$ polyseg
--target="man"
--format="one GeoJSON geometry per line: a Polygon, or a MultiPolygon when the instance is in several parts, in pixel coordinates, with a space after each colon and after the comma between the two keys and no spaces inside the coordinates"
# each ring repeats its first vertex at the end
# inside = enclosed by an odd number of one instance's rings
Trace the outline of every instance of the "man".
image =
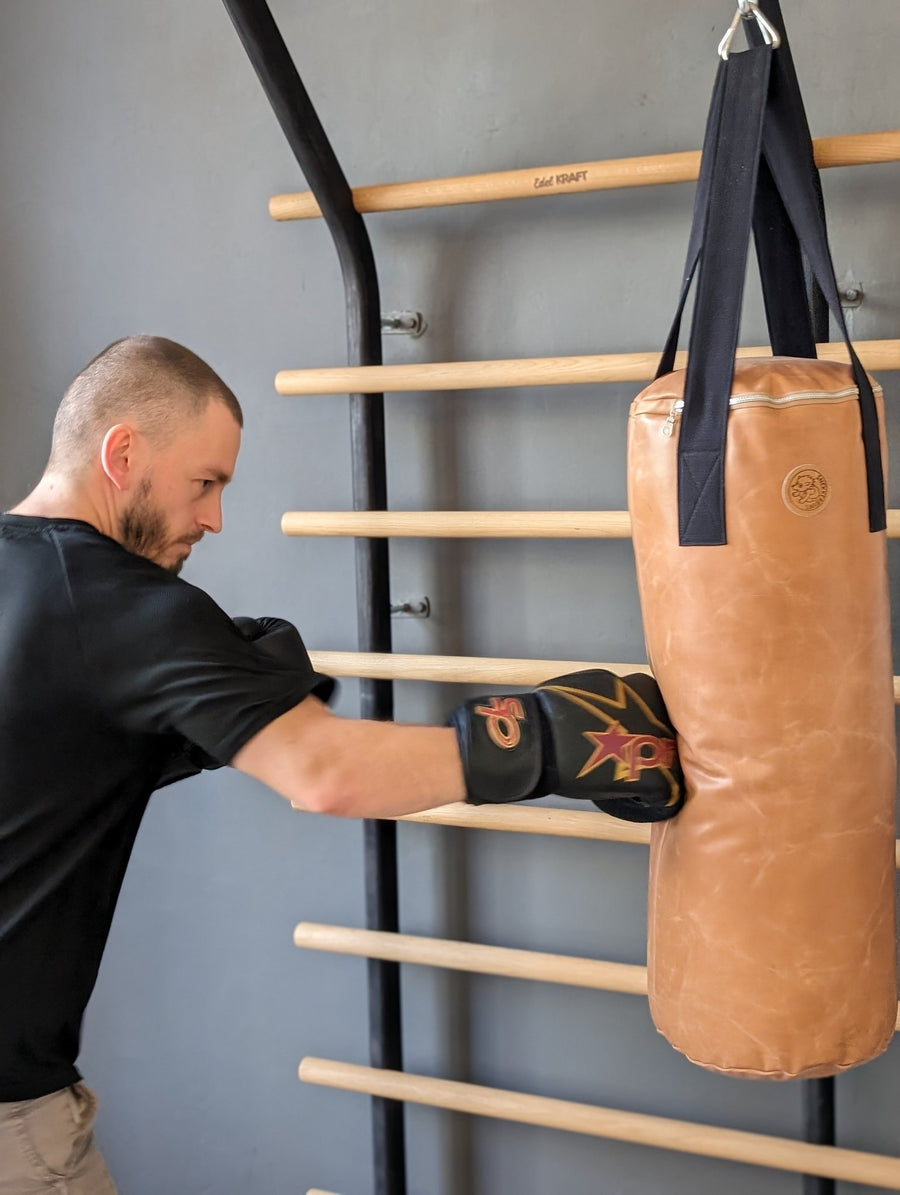
{"type": "Polygon", "coordinates": [[[338,718],[326,706],[334,682],[314,671],[296,629],[279,619],[230,619],[204,592],[177,577],[194,544],[222,527],[221,497],[234,472],[242,426],[241,406],[222,380],[190,350],[162,338],[142,336],[115,342],[94,359],[71,383],[56,414],[50,460],[36,489],[0,521],[0,1195],[63,1190],[79,1195],[115,1192],[90,1132],[96,1102],[75,1068],[83,1011],[92,990],[132,845],[151,792],[174,780],[227,764],[261,780],[298,807],[338,816],[377,817],[410,813],[453,801],[512,801],[554,792],[586,798],[631,820],[660,820],[676,813],[682,799],[673,733],[650,677],[619,679],[606,672],[576,674],[542,686],[536,693],[467,703],[453,714],[453,728],[399,725],[338,718]]]}

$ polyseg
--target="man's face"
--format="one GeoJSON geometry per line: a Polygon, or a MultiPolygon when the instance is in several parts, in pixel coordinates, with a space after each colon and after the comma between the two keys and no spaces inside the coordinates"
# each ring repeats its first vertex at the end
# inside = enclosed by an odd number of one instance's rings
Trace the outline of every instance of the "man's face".
{"type": "Polygon", "coordinates": [[[120,519],[120,541],[128,550],[145,557],[174,573],[179,573],[194,544],[208,531],[217,533],[222,527],[221,497],[224,486],[231,480],[240,444],[240,428],[227,407],[213,399],[202,414],[182,427],[170,445],[153,452],[149,463],[120,519]]]}

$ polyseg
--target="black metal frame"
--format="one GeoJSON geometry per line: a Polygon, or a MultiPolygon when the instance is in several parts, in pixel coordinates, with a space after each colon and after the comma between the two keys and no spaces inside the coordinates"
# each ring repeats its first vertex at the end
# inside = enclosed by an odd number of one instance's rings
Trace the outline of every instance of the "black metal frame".
{"type": "MultiPolygon", "coordinates": [[[[382,363],[379,286],[373,252],[361,215],[356,212],[350,188],[265,0],[222,0],[330,230],[341,265],[346,297],[348,364],[377,365],[382,363]]],[[[354,510],[385,510],[387,506],[383,394],[350,394],[354,510]]],[[[359,646],[362,651],[387,652],[391,651],[388,540],[356,539],[356,572],[359,646]]],[[[367,928],[393,932],[399,929],[396,830],[393,822],[364,822],[366,914],[367,928]]],[[[373,1066],[402,1070],[402,1052],[399,965],[368,959],[370,1057],[373,1066]]],[[[406,1195],[404,1114],[402,1102],[372,1098],[375,1195],[406,1195]]],[[[835,1087],[833,1078],[802,1081],[804,1140],[818,1144],[835,1145],[835,1087]]],[[[388,721],[393,717],[393,687],[388,681],[361,681],[361,716],[388,721]]],[[[811,297],[816,341],[828,340],[828,310],[814,286],[811,297]]],[[[836,1195],[834,1179],[803,1175],[803,1195],[836,1195]]]]}
{"type": "MultiPolygon", "coordinates": [[[[240,38],[299,165],[322,210],[340,260],[346,299],[348,364],[377,365],[382,363],[379,286],[372,247],[361,216],[356,212],[350,188],[265,0],[223,0],[240,38]]],[[[383,394],[350,394],[350,412],[354,510],[382,510],[387,508],[383,394]]],[[[356,539],[356,570],[359,648],[364,652],[390,652],[391,646],[388,556],[388,540],[356,539]]],[[[369,929],[394,932],[399,929],[395,823],[386,821],[364,822],[366,921],[369,929]]],[[[381,1068],[402,1069],[399,964],[369,959],[368,974],[371,1064],[381,1068]]],[[[402,1102],[372,1098],[375,1195],[404,1195],[406,1189],[404,1115],[402,1102]]],[[[393,717],[393,687],[389,681],[361,681],[361,716],[388,721],[393,717]]]]}
{"type": "MultiPolygon", "coordinates": [[[[834,1146],[836,1142],[835,1081],[833,1077],[820,1079],[804,1080],[802,1084],[802,1095],[804,1140],[811,1143],[834,1146]]],[[[832,1178],[817,1176],[803,1175],[803,1195],[836,1195],[836,1181],[832,1178]]]]}
{"type": "MultiPolygon", "coordinates": [[[[801,1081],[804,1140],[812,1144],[836,1145],[835,1081],[833,1077],[801,1081]]],[[[810,307],[814,338],[817,344],[829,341],[830,323],[828,305],[815,280],[809,277],[810,307]]],[[[803,1195],[836,1195],[836,1180],[827,1177],[803,1175],[803,1195]]]]}

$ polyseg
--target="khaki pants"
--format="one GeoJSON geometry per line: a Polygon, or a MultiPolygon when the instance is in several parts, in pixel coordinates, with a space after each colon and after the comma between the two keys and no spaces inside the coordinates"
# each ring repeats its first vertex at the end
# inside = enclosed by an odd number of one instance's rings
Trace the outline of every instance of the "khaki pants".
{"type": "Polygon", "coordinates": [[[0,1103],[0,1195],[116,1195],[116,1190],[94,1141],[92,1127],[97,1107],[96,1097],[84,1083],[78,1084],[36,1099],[17,1102],[0,1103]]]}

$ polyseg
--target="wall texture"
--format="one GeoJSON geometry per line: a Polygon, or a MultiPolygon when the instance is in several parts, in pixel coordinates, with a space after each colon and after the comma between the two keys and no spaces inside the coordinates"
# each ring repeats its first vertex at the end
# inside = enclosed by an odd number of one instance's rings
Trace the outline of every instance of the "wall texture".
{"type": "MultiPolygon", "coordinates": [[[[275,225],[265,211],[270,193],[305,187],[220,3],[0,0],[0,504],[11,505],[41,474],[53,409],[68,379],[107,342],[135,330],[171,335],[207,357],[242,397],[248,419],[241,466],[226,501],[226,532],[192,559],[186,577],[208,589],[229,612],[291,616],[314,648],[354,648],[356,632],[352,542],[284,540],[278,521],[282,510],[351,507],[346,399],[278,399],[271,383],[277,368],[340,364],[344,358],[343,302],[336,260],[323,222],[275,225]]],[[[366,1099],[299,1085],[295,1065],[307,1053],[367,1062],[364,963],[294,950],[290,932],[299,919],[362,925],[361,826],[298,814],[248,779],[222,771],[157,795],[139,837],[86,1028],[82,1067],[103,1101],[98,1135],[124,1195],[291,1195],[315,1184],[350,1195],[372,1191],[366,1099]]],[[[734,11],[730,1],[529,1],[277,0],[273,9],[350,180],[359,184],[696,148],[701,137],[718,42],[734,11]]],[[[447,360],[647,349],[661,346],[674,303],[688,231],[693,188],[682,186],[369,217],[386,309],[421,309],[430,327],[422,340],[387,339],[387,360],[447,360]]],[[[403,975],[406,1064],[413,1071],[777,1134],[800,1132],[799,1090],[717,1078],[693,1068],[656,1035],[639,998],[408,968],[403,975]]],[[[390,503],[397,508],[614,508],[624,506],[624,428],[633,386],[388,396],[390,503]]],[[[401,826],[401,922],[408,931],[635,962],[644,960],[646,851],[642,848],[401,826]]],[[[395,622],[395,650],[638,661],[645,658],[629,543],[397,542],[391,547],[394,598],[429,594],[432,619],[395,622]]],[[[410,1191],[420,1195],[799,1193],[800,1178],[714,1161],[409,1108],[410,1191]]],[[[885,129],[897,125],[896,0],[785,0],[814,136],[885,129]]],[[[868,298],[853,317],[859,338],[897,336],[900,299],[899,166],[827,172],[825,179],[837,273],[862,281],[868,298]]],[[[899,1153],[898,1049],[838,1082],[841,1144],[899,1153]]],[[[438,721],[461,690],[399,684],[399,717],[438,721]]],[[[744,342],[764,338],[759,301],[751,287],[744,342]]],[[[897,376],[884,376],[897,450],[897,376]]],[[[338,709],[356,712],[356,686],[345,682],[338,709]]]]}

